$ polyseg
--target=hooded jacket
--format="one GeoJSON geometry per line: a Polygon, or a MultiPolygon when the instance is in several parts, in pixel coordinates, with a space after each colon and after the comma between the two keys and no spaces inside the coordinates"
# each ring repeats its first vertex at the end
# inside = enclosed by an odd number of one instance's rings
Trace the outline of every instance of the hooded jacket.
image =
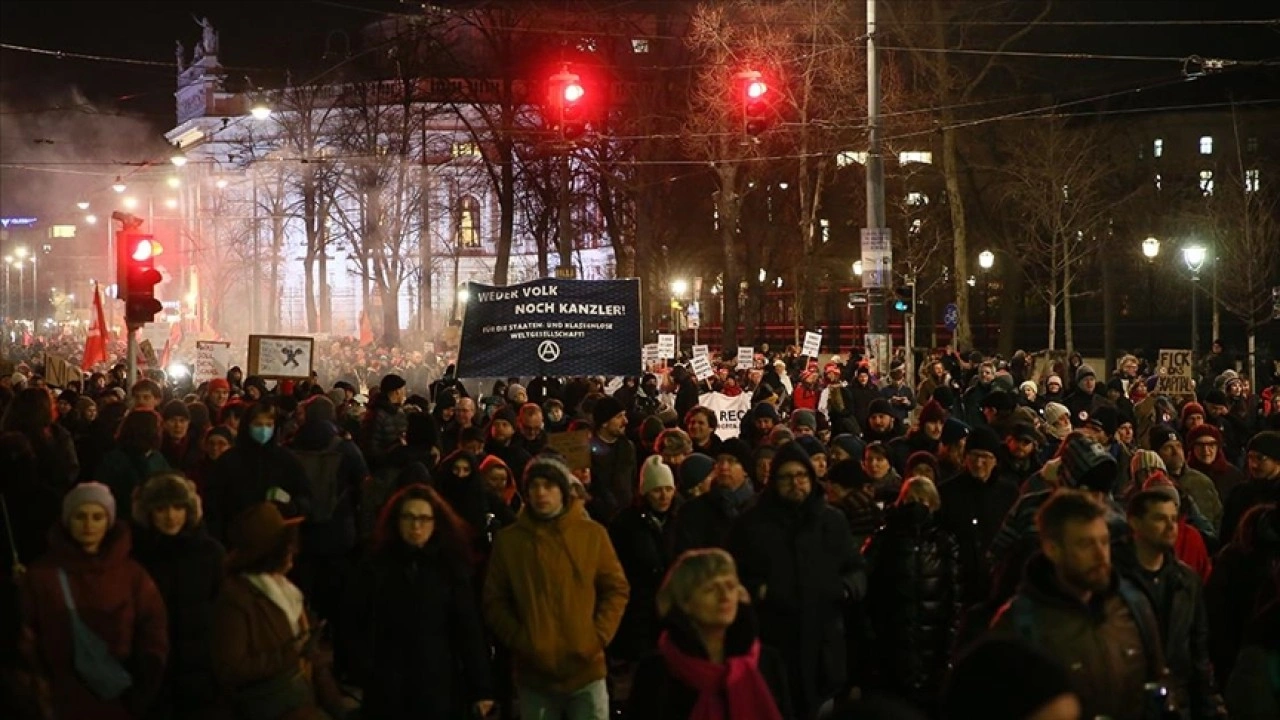
{"type": "Polygon", "coordinates": [[[214,538],[225,542],[227,528],[238,515],[250,506],[269,500],[277,503],[286,517],[304,516],[310,510],[311,500],[304,469],[295,456],[279,444],[280,427],[278,422],[272,437],[263,445],[252,439],[250,422],[246,416],[240,424],[235,445],[224,453],[214,465],[205,487],[205,508],[206,525],[214,538]]]}
{"type": "Polygon", "coordinates": [[[129,524],[121,519],[108,530],[96,555],[87,555],[59,524],[50,531],[48,554],[31,566],[23,584],[22,599],[24,621],[20,647],[30,666],[49,681],[55,717],[107,720],[142,717],[159,689],[169,651],[168,623],[165,605],[158,589],[142,566],[129,557],[132,545],[129,524]],[[78,615],[106,644],[113,656],[122,662],[133,678],[133,684],[120,699],[102,700],[82,682],[75,668],[69,615],[59,579],[59,570],[65,570],[78,615]]]}
{"type": "Polygon", "coordinates": [[[660,624],[656,608],[656,594],[674,557],[675,532],[679,497],[674,497],[670,508],[664,513],[655,512],[643,495],[638,495],[632,506],[621,511],[609,525],[609,534],[630,586],[630,597],[617,634],[609,648],[610,655],[629,660],[638,660],[656,648],[660,624]]]}
{"type": "Polygon", "coordinates": [[[588,518],[579,500],[572,500],[556,518],[540,519],[527,506],[515,524],[498,533],[491,555],[483,595],[483,614],[496,638],[513,653],[517,684],[540,692],[571,693],[606,676],[605,649],[618,629],[629,595],[629,585],[604,527],[588,518]]]}
{"type": "Polygon", "coordinates": [[[494,534],[515,522],[516,515],[501,499],[485,490],[480,470],[482,466],[472,454],[463,450],[456,450],[442,459],[433,476],[436,486],[441,495],[468,525],[473,533],[474,549],[482,560],[488,556],[494,534]],[[460,477],[453,473],[453,467],[460,459],[468,462],[472,469],[470,476],[460,477]]]}
{"type": "Polygon", "coordinates": [[[941,503],[939,518],[941,523],[954,537],[958,545],[963,576],[961,585],[965,603],[972,604],[986,600],[990,590],[991,578],[988,551],[1006,515],[1018,500],[1018,488],[999,477],[995,470],[985,483],[965,471],[941,483],[938,487],[941,503]]]}
{"type": "Polygon", "coordinates": [[[727,545],[738,564],[740,579],[752,596],[760,624],[762,642],[778,648],[788,666],[797,716],[808,717],[827,699],[846,686],[847,666],[843,613],[847,603],[862,599],[866,589],[865,567],[842,513],[826,504],[807,453],[794,440],[782,446],[774,457],[769,485],[754,506],[735,522],[727,545]],[[779,495],[777,479],[780,469],[791,461],[803,465],[811,480],[811,490],[804,500],[796,504],[779,495]]]}

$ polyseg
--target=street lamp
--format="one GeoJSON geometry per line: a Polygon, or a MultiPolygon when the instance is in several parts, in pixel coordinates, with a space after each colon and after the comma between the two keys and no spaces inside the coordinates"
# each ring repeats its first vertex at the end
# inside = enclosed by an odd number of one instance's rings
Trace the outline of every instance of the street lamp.
{"type": "Polygon", "coordinates": [[[180,147],[175,144],[173,153],[170,157],[170,162],[176,167],[180,168],[186,165],[188,161],[188,159],[182,151],[180,147]]]}
{"type": "Polygon", "coordinates": [[[112,186],[112,190],[117,193],[123,193],[127,188],[126,184],[123,182],[122,177],[118,175],[115,180],[112,186]]]}
{"type": "Polygon", "coordinates": [[[1148,293],[1147,291],[1148,309],[1147,332],[1147,345],[1149,350],[1153,350],[1154,298],[1154,262],[1160,251],[1160,241],[1153,236],[1149,236],[1141,243],[1142,255],[1146,258],[1147,264],[1148,293]]]}
{"type": "Polygon", "coordinates": [[[90,203],[86,201],[81,201],[77,203],[77,208],[83,211],[89,209],[90,203]]]}
{"type": "Polygon", "coordinates": [[[978,257],[979,265],[983,272],[983,307],[982,311],[983,329],[983,337],[984,343],[989,345],[990,335],[990,328],[989,307],[990,303],[989,286],[989,279],[988,272],[994,265],[995,258],[994,253],[988,250],[983,250],[978,257]]]}
{"type": "Polygon", "coordinates": [[[1183,260],[1192,274],[1192,310],[1191,349],[1193,358],[1198,358],[1198,305],[1197,301],[1199,274],[1207,258],[1207,249],[1198,243],[1182,247],[1183,260]]]}
{"type": "Polygon", "coordinates": [[[673,297],[683,297],[688,291],[688,282],[682,279],[672,280],[670,287],[673,297]]]}
{"type": "Polygon", "coordinates": [[[863,263],[860,259],[854,261],[852,265],[852,271],[855,276],[860,277],[863,275],[863,263]]]}
{"type": "Polygon", "coordinates": [[[90,225],[96,224],[97,220],[96,215],[92,214],[87,214],[84,218],[85,222],[90,225]]]}

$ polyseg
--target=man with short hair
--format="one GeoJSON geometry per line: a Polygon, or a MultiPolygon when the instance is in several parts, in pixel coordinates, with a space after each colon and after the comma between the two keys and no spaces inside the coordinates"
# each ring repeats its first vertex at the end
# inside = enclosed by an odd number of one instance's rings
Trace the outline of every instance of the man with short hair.
{"type": "Polygon", "coordinates": [[[871,401],[868,407],[867,426],[863,429],[862,438],[866,443],[877,442],[887,444],[903,434],[899,426],[899,422],[889,401],[882,396],[871,401]]]}
{"type": "Polygon", "coordinates": [[[812,436],[816,433],[817,425],[817,421],[815,413],[810,410],[797,410],[792,413],[790,425],[794,437],[808,436],[812,436]]]}
{"type": "Polygon", "coordinates": [[[1232,489],[1222,515],[1221,538],[1224,545],[1235,537],[1240,519],[1255,506],[1268,503],[1280,503],[1280,431],[1271,430],[1258,433],[1249,442],[1246,449],[1246,460],[1248,480],[1232,489]]]}
{"type": "Polygon", "coordinates": [[[157,411],[160,403],[163,398],[163,392],[157,382],[144,378],[137,381],[131,390],[131,395],[133,402],[132,410],[157,411]]]}
{"type": "Polygon", "coordinates": [[[519,444],[515,442],[517,421],[515,413],[510,406],[503,405],[491,418],[484,447],[485,454],[498,457],[515,473],[521,472],[532,456],[519,444]]]}
{"type": "Polygon", "coordinates": [[[1203,473],[1190,467],[1187,463],[1181,439],[1175,431],[1166,425],[1156,425],[1149,434],[1149,448],[1156,452],[1164,462],[1167,474],[1190,496],[1199,510],[1210,522],[1215,529],[1221,528],[1224,512],[1223,503],[1212,480],[1203,473]]]}
{"type": "Polygon", "coordinates": [[[748,469],[742,466],[741,460],[736,454],[723,450],[714,458],[710,490],[684,503],[676,519],[673,557],[687,550],[708,547],[726,548],[730,531],[734,522],[756,497],[748,476],[748,469]]]}
{"type": "Polygon", "coordinates": [[[536,403],[528,402],[519,407],[516,425],[516,433],[512,440],[513,444],[518,446],[532,457],[541,453],[547,444],[547,435],[544,428],[545,421],[542,409],[536,403]]]}
{"type": "Polygon", "coordinates": [[[982,409],[984,401],[989,394],[995,391],[993,384],[997,370],[992,362],[980,362],[974,382],[965,392],[962,397],[962,404],[965,410],[967,423],[971,426],[976,426],[983,421],[982,409]]]}
{"type": "Polygon", "coordinates": [[[1146,594],[1162,632],[1162,646],[1176,703],[1180,709],[1190,711],[1189,717],[1206,720],[1223,715],[1222,701],[1215,689],[1209,653],[1209,628],[1202,583],[1195,570],[1177,559],[1175,553],[1179,524],[1179,510],[1176,491],[1168,487],[1169,492],[1154,489],[1137,492],[1129,501],[1127,511],[1130,540],[1113,544],[1112,552],[1117,570],[1146,594]]]}
{"type": "Polygon", "coordinates": [[[1097,380],[1095,370],[1088,364],[1082,364],[1076,369],[1074,389],[1064,398],[1064,403],[1070,411],[1072,426],[1079,429],[1098,407],[1109,404],[1105,397],[1101,396],[1096,393],[1097,380]]]}
{"type": "Polygon", "coordinates": [[[1019,488],[1028,477],[1039,471],[1043,464],[1039,458],[1039,447],[1044,441],[1043,436],[1031,425],[1024,423],[1014,423],[1004,437],[1002,446],[996,454],[1001,477],[1019,488]]]}
{"type": "Polygon", "coordinates": [[[638,470],[636,451],[631,441],[625,437],[627,422],[626,410],[620,402],[611,396],[603,395],[596,402],[592,410],[594,431],[590,439],[591,466],[590,471],[593,510],[600,513],[602,522],[609,522],[618,511],[631,504],[638,470]]]}
{"type": "Polygon", "coordinates": [[[1085,710],[1080,717],[1106,716],[1118,720],[1142,720],[1149,705],[1148,683],[1159,683],[1164,672],[1158,624],[1144,594],[1116,572],[1111,565],[1111,538],[1106,519],[1108,509],[1087,493],[1061,489],[1042,505],[1036,517],[1041,549],[1027,564],[1025,577],[1012,599],[1000,610],[991,626],[998,634],[1019,636],[1073,670],[1071,680],[1085,710]]]}
{"type": "Polygon", "coordinates": [[[476,404],[472,398],[464,396],[458,398],[453,408],[452,418],[447,422],[441,432],[441,448],[442,456],[450,454],[461,446],[460,434],[466,429],[480,426],[476,421],[476,404]]]}
{"type": "Polygon", "coordinates": [[[691,440],[694,452],[698,452],[714,457],[718,452],[722,441],[715,431],[718,425],[718,420],[714,411],[704,406],[698,405],[688,411],[684,418],[684,428],[691,440]]]}
{"type": "Polygon", "coordinates": [[[629,595],[629,585],[606,530],[583,512],[580,500],[571,498],[572,473],[562,462],[543,456],[532,460],[523,471],[527,505],[515,523],[496,534],[483,593],[483,615],[498,641],[513,653],[521,718],[607,720],[609,716],[605,652],[619,626],[629,595]]]}
{"type": "Polygon", "coordinates": [[[987,552],[1004,518],[1018,498],[1018,488],[1010,482],[1000,478],[996,472],[1000,441],[992,429],[982,426],[969,432],[962,471],[937,485],[942,504],[938,512],[940,524],[956,538],[960,553],[963,599],[967,606],[986,600],[989,594],[991,573],[987,552]]]}

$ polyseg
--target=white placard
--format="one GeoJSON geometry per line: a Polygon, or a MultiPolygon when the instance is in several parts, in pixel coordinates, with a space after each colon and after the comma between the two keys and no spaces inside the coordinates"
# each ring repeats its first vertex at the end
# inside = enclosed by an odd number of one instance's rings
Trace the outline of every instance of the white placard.
{"type": "Polygon", "coordinates": [[[736,369],[751,369],[754,364],[754,355],[753,348],[749,346],[738,346],[736,369]]]}
{"type": "Polygon", "coordinates": [[[810,331],[806,331],[802,350],[801,354],[810,358],[815,358],[819,355],[822,338],[822,334],[810,331]]]}
{"type": "Polygon", "coordinates": [[[703,344],[698,345],[693,345],[691,351],[693,356],[705,356],[710,358],[710,354],[709,345],[703,344]]]}
{"type": "Polygon", "coordinates": [[[642,346],[642,362],[643,368],[647,371],[660,360],[658,343],[649,343],[642,346]]]}
{"type": "Polygon", "coordinates": [[[309,337],[250,335],[249,340],[249,374],[257,375],[267,379],[308,379],[312,370],[314,341],[309,337]]]}
{"type": "Polygon", "coordinates": [[[751,410],[750,393],[743,393],[733,397],[718,393],[707,393],[699,396],[699,404],[713,411],[717,418],[717,426],[715,433],[722,441],[739,436],[741,420],[751,410]]]}
{"type": "Polygon", "coordinates": [[[714,374],[710,362],[706,355],[694,355],[691,360],[691,366],[698,380],[703,380],[710,377],[714,374]]]}
{"type": "Polygon", "coordinates": [[[230,365],[230,342],[220,341],[196,341],[196,360],[194,376],[194,381],[197,385],[219,377],[225,377],[230,365]]]}
{"type": "Polygon", "coordinates": [[[676,336],[673,334],[658,334],[658,350],[660,358],[671,359],[675,360],[676,350],[676,336]]]}

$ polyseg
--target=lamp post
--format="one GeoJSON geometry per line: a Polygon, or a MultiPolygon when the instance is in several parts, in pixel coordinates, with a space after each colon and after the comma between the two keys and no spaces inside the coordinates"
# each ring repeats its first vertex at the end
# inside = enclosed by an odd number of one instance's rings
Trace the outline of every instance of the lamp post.
{"type": "Polygon", "coordinates": [[[25,261],[29,252],[27,247],[23,246],[19,246],[14,250],[15,263],[19,270],[19,291],[17,309],[16,315],[20,317],[25,313],[25,261]]]}
{"type": "Polygon", "coordinates": [[[1154,350],[1153,343],[1154,304],[1153,300],[1154,292],[1154,262],[1159,253],[1160,243],[1158,239],[1153,236],[1149,236],[1142,243],[1141,249],[1147,263],[1147,275],[1148,285],[1147,300],[1148,307],[1147,330],[1147,346],[1149,351],[1154,350]]]}
{"type": "Polygon", "coordinates": [[[675,353],[677,360],[680,356],[681,324],[680,319],[683,309],[680,301],[688,291],[689,287],[687,281],[680,279],[675,279],[670,282],[671,299],[670,308],[671,306],[672,329],[675,339],[675,353]]]}
{"type": "Polygon", "coordinates": [[[7,320],[12,314],[10,287],[10,273],[15,260],[12,255],[5,255],[3,259],[5,264],[4,307],[4,314],[7,320]]]}
{"type": "Polygon", "coordinates": [[[983,272],[983,310],[982,314],[983,324],[983,336],[984,344],[989,344],[990,336],[989,327],[990,323],[989,312],[989,272],[994,265],[995,256],[990,250],[984,250],[978,255],[979,265],[983,272]]]}
{"type": "Polygon", "coordinates": [[[1207,250],[1203,245],[1193,244],[1182,248],[1183,259],[1192,274],[1192,312],[1191,345],[1192,357],[1198,360],[1198,305],[1197,301],[1199,274],[1207,257],[1207,250]]]}

